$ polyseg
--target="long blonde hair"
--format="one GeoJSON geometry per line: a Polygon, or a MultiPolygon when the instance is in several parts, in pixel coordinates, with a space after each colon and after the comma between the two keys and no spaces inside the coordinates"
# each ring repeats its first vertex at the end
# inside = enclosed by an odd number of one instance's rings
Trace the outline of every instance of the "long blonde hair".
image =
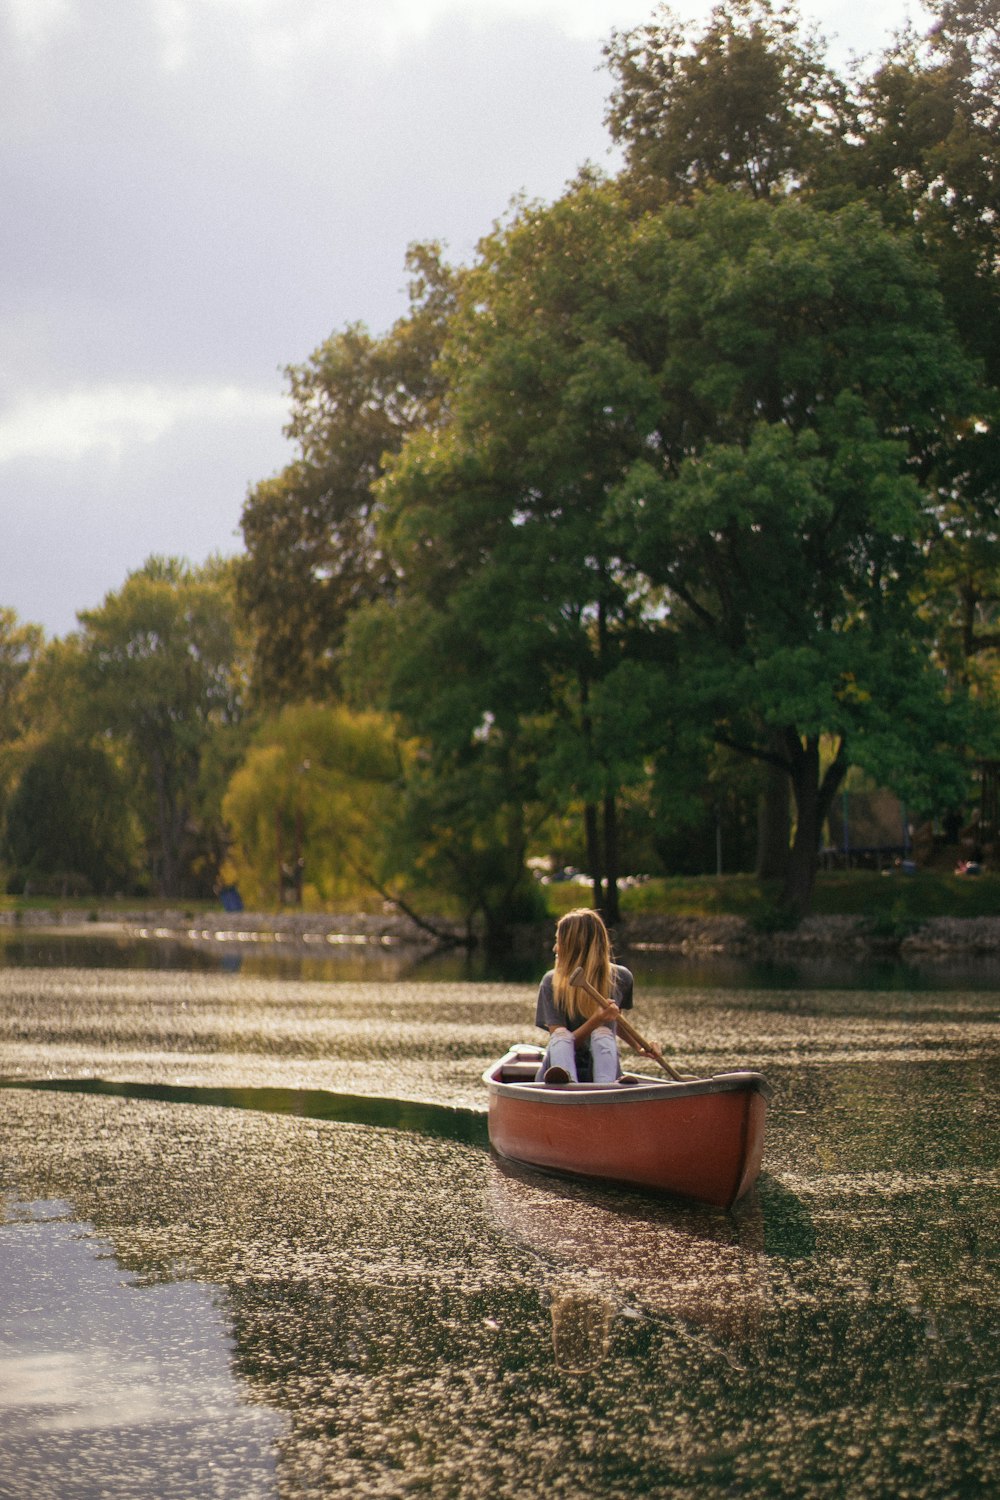
{"type": "Polygon", "coordinates": [[[570,1019],[584,1020],[600,1009],[591,996],[583,989],[569,984],[569,977],[578,967],[582,967],[587,981],[606,997],[611,998],[611,944],[606,926],[597,912],[587,908],[570,911],[559,920],[556,931],[556,959],[553,982],[553,993],[557,1004],[570,1019]]]}

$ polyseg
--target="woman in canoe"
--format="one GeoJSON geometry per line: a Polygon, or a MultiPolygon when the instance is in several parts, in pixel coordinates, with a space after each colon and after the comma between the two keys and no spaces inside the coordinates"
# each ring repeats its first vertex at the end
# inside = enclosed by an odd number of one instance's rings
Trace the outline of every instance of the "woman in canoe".
{"type": "Polygon", "coordinates": [[[577,909],[563,916],[557,924],[554,949],[556,966],[544,975],[539,990],[536,1011],[536,1024],[550,1033],[550,1040],[537,1077],[550,1082],[585,1081],[613,1084],[621,1074],[614,1022],[621,1012],[632,1007],[633,977],[629,970],[612,962],[610,938],[602,918],[591,909],[577,909]],[[584,978],[603,995],[610,997],[610,1004],[604,1009],[582,988],[569,985],[569,976],[582,967],[584,978]]]}

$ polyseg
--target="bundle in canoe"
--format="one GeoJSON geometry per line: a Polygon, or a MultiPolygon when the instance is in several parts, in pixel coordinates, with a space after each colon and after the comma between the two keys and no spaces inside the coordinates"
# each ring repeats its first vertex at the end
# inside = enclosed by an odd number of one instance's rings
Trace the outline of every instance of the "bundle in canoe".
{"type": "Polygon", "coordinates": [[[557,1087],[533,1081],[543,1055],[540,1047],[516,1046],[482,1075],[489,1091],[489,1133],[492,1146],[502,1156],[538,1167],[667,1193],[727,1209],[751,1190],[760,1170],[769,1086],[758,1072],[734,1072],[680,1082],[629,1074],[615,1084],[570,1083],[557,1087]]]}

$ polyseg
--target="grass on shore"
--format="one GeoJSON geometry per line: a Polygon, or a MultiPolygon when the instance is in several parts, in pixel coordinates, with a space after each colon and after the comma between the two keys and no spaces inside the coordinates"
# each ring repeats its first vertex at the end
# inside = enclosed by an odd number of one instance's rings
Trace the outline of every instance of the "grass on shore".
{"type": "MultiPolygon", "coordinates": [[[[935,917],[1000,916],[1000,875],[988,873],[974,878],[923,870],[910,874],[854,870],[821,872],[817,876],[813,907],[814,915],[854,915],[914,924],[935,917]]],[[[621,890],[623,915],[662,915],[698,918],[737,914],[752,920],[766,919],[777,907],[777,892],[764,886],[751,875],[654,878],[621,890]]],[[[219,904],[210,900],[76,897],[72,898],[0,896],[0,911],[53,911],[78,913],[81,921],[96,920],[98,913],[124,916],[134,911],[178,910],[191,917],[220,911],[219,904]]],[[[567,881],[544,887],[551,917],[555,919],[574,907],[591,905],[590,885],[567,881]]],[[[356,910],[371,909],[370,903],[358,902],[356,910]]],[[[429,901],[417,904],[433,910],[437,904],[429,901]]]]}
{"type": "MultiPolygon", "coordinates": [[[[985,874],[974,878],[920,870],[913,874],[853,870],[818,873],[812,910],[814,915],[851,915],[918,922],[934,917],[1000,916],[1000,875],[985,874]]],[[[656,878],[622,891],[621,904],[624,915],[664,915],[694,917],[738,915],[757,920],[776,909],[778,893],[749,875],[656,878]]],[[[555,917],[577,905],[590,905],[590,886],[565,883],[546,887],[552,912],[555,917]]]]}

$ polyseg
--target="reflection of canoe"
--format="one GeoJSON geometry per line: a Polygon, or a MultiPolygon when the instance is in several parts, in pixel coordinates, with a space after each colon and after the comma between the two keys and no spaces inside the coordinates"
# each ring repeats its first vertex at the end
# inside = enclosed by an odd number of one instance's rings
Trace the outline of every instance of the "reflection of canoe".
{"type": "Polygon", "coordinates": [[[531,1249],[547,1263],[545,1279],[552,1293],[554,1332],[557,1305],[572,1295],[589,1296],[596,1308],[587,1326],[595,1330],[599,1324],[597,1301],[610,1298],[613,1311],[632,1303],[652,1315],[677,1319],[743,1345],[757,1342],[770,1300],[767,1260],[764,1254],[764,1208],[755,1196],[727,1215],[698,1204],[637,1199],[581,1181],[560,1180],[498,1157],[486,1186],[490,1216],[505,1233],[531,1249]]]}
{"type": "Polygon", "coordinates": [[[503,1156],[543,1168],[649,1188],[727,1209],[751,1189],[760,1169],[769,1086],[760,1074],[749,1072],[724,1073],[702,1080],[676,1082],[626,1075],[627,1082],[609,1085],[575,1084],[552,1086],[532,1081],[542,1054],[539,1048],[517,1046],[482,1075],[489,1089],[489,1133],[492,1146],[503,1156]]]}

